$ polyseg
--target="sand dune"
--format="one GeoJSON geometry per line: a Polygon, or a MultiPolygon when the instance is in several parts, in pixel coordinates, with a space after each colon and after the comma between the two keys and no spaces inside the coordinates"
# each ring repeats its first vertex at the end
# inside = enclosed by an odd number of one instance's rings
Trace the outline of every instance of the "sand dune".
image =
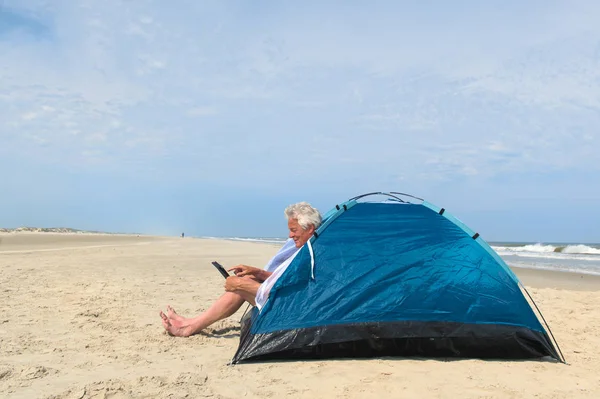
{"type": "Polygon", "coordinates": [[[222,291],[223,279],[209,263],[216,259],[227,265],[241,263],[262,265],[275,253],[277,245],[211,240],[129,236],[4,233],[0,235],[0,351],[0,394],[10,398],[157,398],[322,397],[391,397],[476,398],[491,397],[600,398],[600,295],[598,279],[588,276],[517,270],[546,317],[570,365],[541,361],[514,361],[391,359],[272,362],[227,366],[238,344],[240,312],[206,332],[186,339],[169,337],[163,333],[157,311],[171,303],[181,314],[190,315],[203,311],[222,291]]]}

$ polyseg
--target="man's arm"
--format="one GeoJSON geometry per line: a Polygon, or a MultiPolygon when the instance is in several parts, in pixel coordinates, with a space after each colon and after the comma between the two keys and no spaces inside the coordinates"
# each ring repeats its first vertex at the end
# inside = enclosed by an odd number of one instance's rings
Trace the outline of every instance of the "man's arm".
{"type": "Polygon", "coordinates": [[[227,270],[233,271],[236,276],[241,277],[247,277],[245,276],[251,277],[260,282],[264,282],[272,273],[265,270],[250,266],[244,265],[237,265],[227,270]]]}
{"type": "Polygon", "coordinates": [[[260,269],[260,271],[258,274],[258,279],[263,282],[269,278],[273,273],[262,269],[260,269]]]}

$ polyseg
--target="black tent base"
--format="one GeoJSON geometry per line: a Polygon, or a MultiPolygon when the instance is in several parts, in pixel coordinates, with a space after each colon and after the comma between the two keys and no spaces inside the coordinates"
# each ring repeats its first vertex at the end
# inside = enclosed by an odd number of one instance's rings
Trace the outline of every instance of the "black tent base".
{"type": "Polygon", "coordinates": [[[240,346],[232,363],[256,360],[276,360],[344,358],[402,357],[453,358],[508,359],[531,359],[547,357],[560,359],[546,334],[517,326],[482,324],[469,324],[442,322],[408,322],[364,323],[348,325],[335,325],[280,331],[262,334],[250,334],[246,326],[242,331],[240,346]]]}

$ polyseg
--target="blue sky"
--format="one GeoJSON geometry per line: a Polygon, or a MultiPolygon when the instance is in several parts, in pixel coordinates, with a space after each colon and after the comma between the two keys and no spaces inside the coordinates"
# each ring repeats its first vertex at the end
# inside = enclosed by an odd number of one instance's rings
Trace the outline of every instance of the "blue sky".
{"type": "Polygon", "coordinates": [[[423,197],[453,213],[488,240],[600,242],[600,23],[600,3],[593,1],[472,1],[278,2],[182,1],[175,3],[155,1],[51,1],[4,0],[0,9],[0,169],[3,173],[0,200],[0,226],[62,226],[113,231],[222,236],[282,236],[287,233],[282,209],[290,203],[307,200],[324,211],[347,198],[369,191],[402,191],[423,197]]]}

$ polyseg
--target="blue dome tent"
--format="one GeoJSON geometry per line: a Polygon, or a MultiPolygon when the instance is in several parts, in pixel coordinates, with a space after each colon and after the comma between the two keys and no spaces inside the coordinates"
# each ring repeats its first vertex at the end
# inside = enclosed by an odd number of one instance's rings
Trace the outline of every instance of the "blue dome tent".
{"type": "Polygon", "coordinates": [[[338,205],[324,216],[322,224],[311,239],[299,252],[272,288],[266,304],[260,309],[254,308],[243,317],[240,344],[232,362],[237,363],[249,360],[392,356],[503,358],[518,359],[548,357],[564,361],[524,295],[529,295],[514,273],[480,236],[447,212],[421,199],[403,193],[367,193],[338,205]],[[375,194],[379,201],[369,201],[375,194]]]}

